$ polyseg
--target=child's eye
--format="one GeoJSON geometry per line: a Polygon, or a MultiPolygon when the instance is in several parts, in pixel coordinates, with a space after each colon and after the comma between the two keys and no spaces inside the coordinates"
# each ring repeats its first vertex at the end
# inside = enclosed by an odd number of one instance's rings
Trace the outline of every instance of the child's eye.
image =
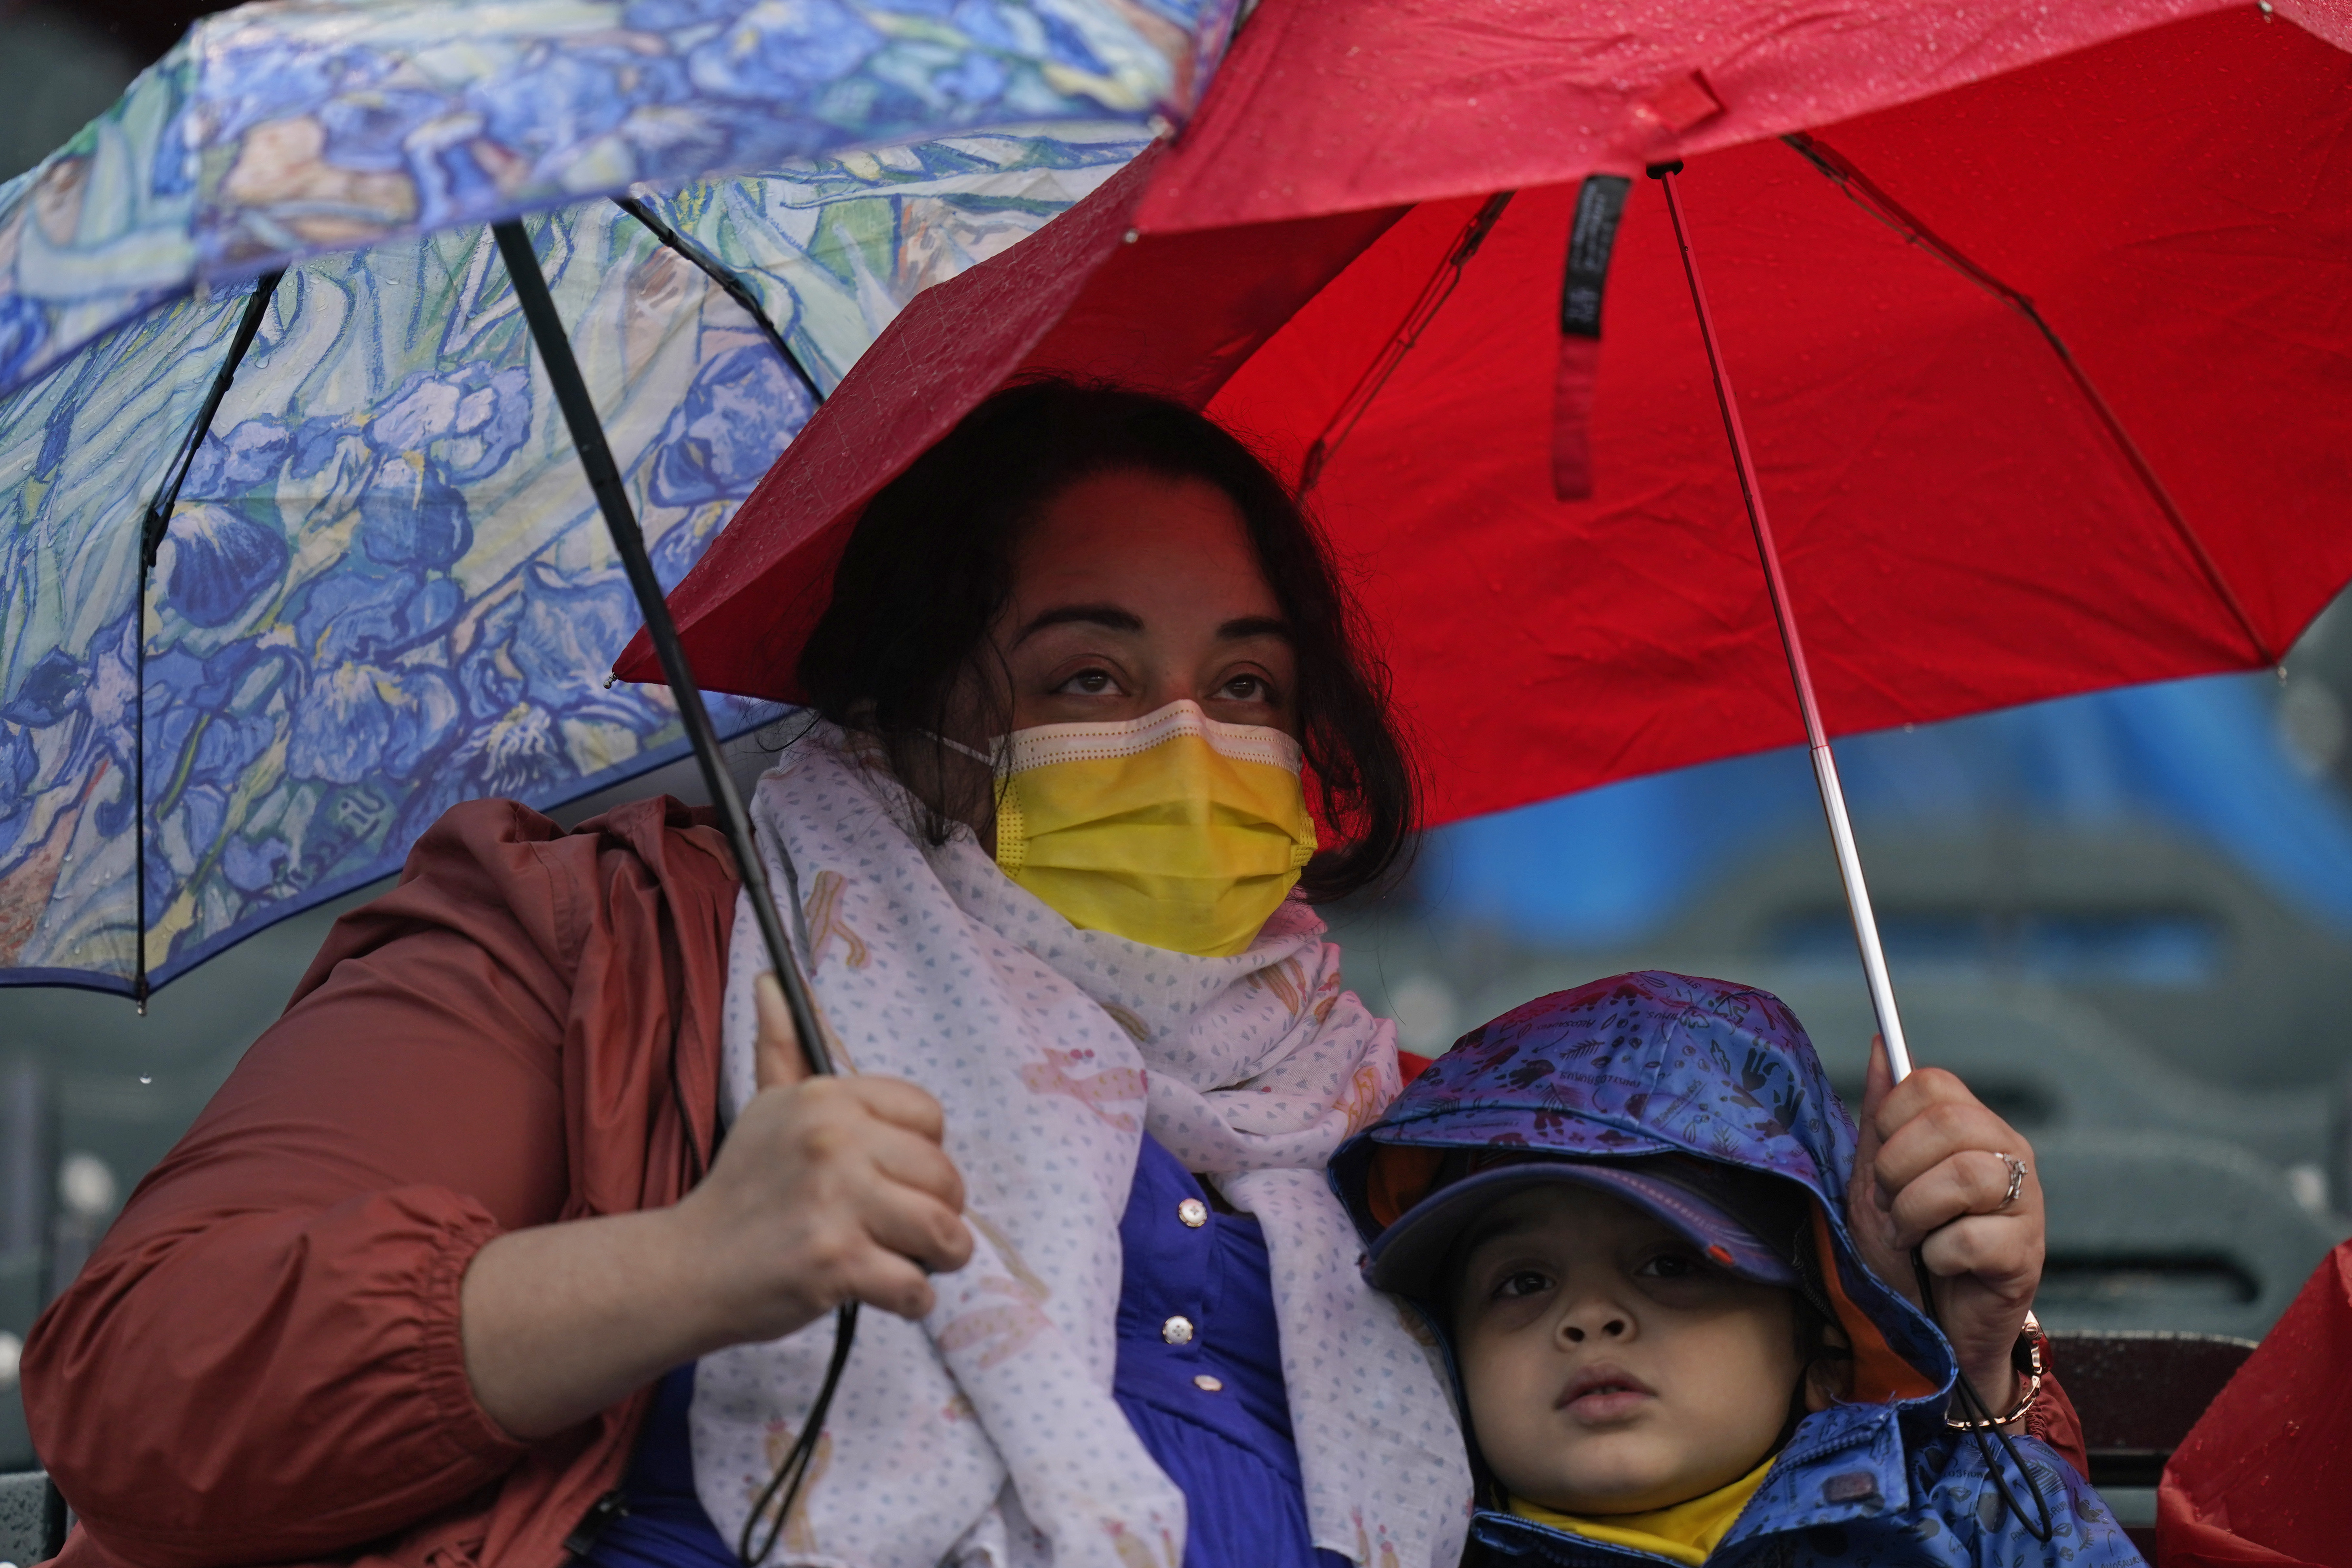
{"type": "Polygon", "coordinates": [[[1660,1279],[1685,1279],[1696,1277],[1706,1271],[1706,1265],[1692,1256],[1679,1252],[1669,1251],[1657,1254],[1643,1262],[1635,1271],[1639,1277],[1660,1279]]]}
{"type": "Polygon", "coordinates": [[[1506,1275],[1498,1283],[1494,1293],[1496,1300],[1507,1300],[1540,1294],[1551,1288],[1551,1282],[1549,1277],[1535,1269],[1518,1269],[1506,1275]]]}

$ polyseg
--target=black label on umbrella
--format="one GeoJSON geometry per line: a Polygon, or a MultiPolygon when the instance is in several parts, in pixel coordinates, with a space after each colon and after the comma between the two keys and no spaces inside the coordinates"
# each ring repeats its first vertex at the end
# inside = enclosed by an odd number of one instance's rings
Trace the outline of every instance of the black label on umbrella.
{"type": "Polygon", "coordinates": [[[1630,183],[1627,177],[1598,174],[1587,177],[1580,185],[1570,237],[1559,321],[1563,334],[1595,339],[1600,338],[1602,289],[1630,183]]]}

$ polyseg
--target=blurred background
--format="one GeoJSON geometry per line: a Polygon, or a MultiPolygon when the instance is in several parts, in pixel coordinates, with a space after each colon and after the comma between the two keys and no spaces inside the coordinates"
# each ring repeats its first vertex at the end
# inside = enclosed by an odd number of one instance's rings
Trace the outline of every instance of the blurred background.
{"type": "MultiPolygon", "coordinates": [[[[1958,1071],[2032,1142],[2051,1204],[2050,1258],[2038,1310],[2052,1328],[2183,1329],[2259,1338],[2327,1248],[2352,1228],[2352,606],[2340,599],[2273,674],[2171,683],[1844,741],[1838,749],[1916,1057],[1958,1071]]],[[[1661,967],[1739,979],[1776,991],[1805,1021],[1842,1090],[1856,1100],[1872,1020],[1807,762],[1794,748],[1621,784],[1431,833],[1410,879],[1389,896],[1331,911],[1352,984],[1423,1054],[1529,998],[1628,968],[1661,967]]],[[[170,1147],[291,991],[334,917],[373,889],[277,926],[160,992],[143,1020],[120,997],[50,989],[0,992],[0,1472],[34,1462],[16,1393],[16,1352],[38,1307],[69,1279],[141,1176],[170,1147]]],[[[0,179],[29,167],[107,105],[208,5],[0,3],[0,179]]],[[[686,763],[560,813],[573,821],[635,794],[701,795],[686,763]]]]}

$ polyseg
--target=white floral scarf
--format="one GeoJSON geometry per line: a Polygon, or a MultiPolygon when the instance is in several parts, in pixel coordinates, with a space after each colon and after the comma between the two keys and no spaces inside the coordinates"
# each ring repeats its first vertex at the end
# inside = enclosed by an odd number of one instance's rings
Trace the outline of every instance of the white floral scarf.
{"type": "MultiPolygon", "coordinates": [[[[1286,903],[1242,955],[1196,958],[1076,928],[1004,877],[968,833],[933,849],[912,832],[904,791],[826,728],[798,742],[757,787],[751,811],[789,925],[802,925],[805,969],[846,1068],[912,1079],[948,1108],[947,1147],[965,1178],[977,1250],[967,1268],[936,1279],[937,1308],[919,1324],[868,1310],[804,1489],[770,1563],[918,1568],[941,1563],[1179,1568],[1186,1503],[1140,1444],[1111,1394],[1121,1262],[1118,1227],[1145,1130],[1264,1224],[1283,1359],[1314,1542],[1370,1568],[1451,1568],[1462,1550],[1472,1490],[1463,1443],[1437,1361],[1397,1305],[1360,1282],[1358,1241],[1323,1173],[1337,1143],[1375,1116],[1399,1089],[1393,1029],[1341,988],[1338,951],[1306,905],[1286,903]],[[790,891],[772,847],[788,847],[799,880],[790,891]]],[[[732,1543],[814,1398],[832,1342],[830,1318],[783,1340],[728,1349],[701,1361],[690,1421],[697,1489],[720,1533],[732,1543]]],[[[730,1117],[753,1094],[753,976],[766,965],[747,901],[733,930],[724,1026],[724,1110],[730,1117]]]]}

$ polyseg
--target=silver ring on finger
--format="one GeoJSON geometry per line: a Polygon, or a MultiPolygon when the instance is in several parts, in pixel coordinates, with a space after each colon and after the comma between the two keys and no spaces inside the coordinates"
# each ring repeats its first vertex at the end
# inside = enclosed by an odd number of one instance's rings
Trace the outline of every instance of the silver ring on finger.
{"type": "Polygon", "coordinates": [[[2022,1161],[2006,1152],[1996,1152],[1996,1155],[2008,1168],[2008,1184],[1996,1212],[2006,1211],[2018,1202],[2021,1194],[2024,1182],[2030,1172],[2030,1167],[2022,1161]]]}

